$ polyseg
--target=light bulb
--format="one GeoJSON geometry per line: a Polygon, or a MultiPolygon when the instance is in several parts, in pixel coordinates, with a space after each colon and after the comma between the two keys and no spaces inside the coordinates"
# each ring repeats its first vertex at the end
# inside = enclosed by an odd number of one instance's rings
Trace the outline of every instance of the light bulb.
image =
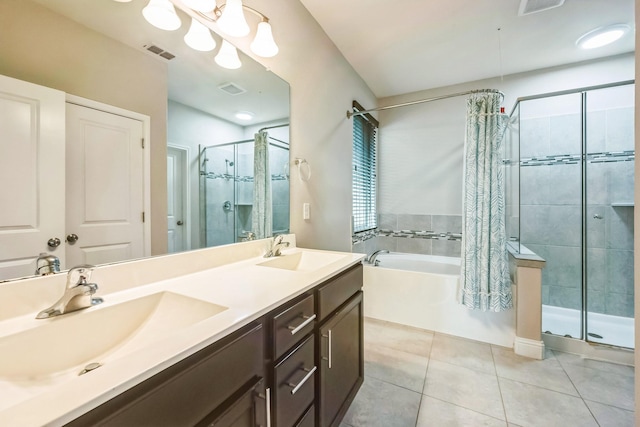
{"type": "Polygon", "coordinates": [[[147,6],[142,11],[143,16],[149,23],[158,28],[165,30],[175,30],[179,28],[181,24],[180,18],[178,16],[172,3],[168,0],[150,0],[147,6]]]}
{"type": "Polygon", "coordinates": [[[216,6],[216,0],[181,0],[184,5],[194,10],[202,12],[209,12],[213,10],[216,6]]]}
{"type": "Polygon", "coordinates": [[[210,51],[214,49],[216,45],[216,43],[211,34],[210,30],[193,17],[190,28],[184,38],[185,43],[194,50],[203,51],[210,51]]]}
{"type": "Polygon", "coordinates": [[[236,69],[241,67],[241,62],[238,55],[237,51],[235,47],[225,40],[223,40],[220,49],[218,53],[214,59],[216,63],[220,66],[224,68],[231,69],[236,69]]]}
{"type": "Polygon", "coordinates": [[[257,55],[263,57],[272,57],[276,55],[279,50],[273,38],[271,26],[267,21],[263,21],[258,24],[256,35],[250,46],[251,50],[257,55]]]}
{"type": "Polygon", "coordinates": [[[237,37],[243,37],[249,33],[250,29],[244,16],[242,2],[241,0],[228,0],[224,7],[221,17],[217,21],[219,27],[221,31],[230,36],[237,37]]]}

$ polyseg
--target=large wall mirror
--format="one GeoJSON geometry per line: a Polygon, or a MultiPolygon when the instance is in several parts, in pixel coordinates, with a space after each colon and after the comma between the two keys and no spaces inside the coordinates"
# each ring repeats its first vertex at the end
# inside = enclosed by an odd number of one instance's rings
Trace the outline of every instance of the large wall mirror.
{"type": "MultiPolygon", "coordinates": [[[[289,232],[289,84],[238,50],[242,66],[237,69],[221,68],[214,60],[223,39],[211,32],[218,45],[212,52],[199,52],[188,47],[183,39],[190,27],[191,16],[176,8],[183,25],[176,31],[162,31],[147,23],[141,13],[149,0],[133,0],[129,2],[110,0],[3,0],[4,22],[36,20],[33,30],[34,40],[25,40],[24,33],[12,39],[26,46],[30,43],[42,44],[48,38],[32,11],[46,10],[42,19],[50,20],[54,13],[76,27],[68,35],[59,27],[55,37],[75,37],[74,45],[82,47],[84,57],[65,62],[63,55],[69,56],[68,47],[52,44],[52,55],[62,52],[58,67],[13,64],[0,69],[0,73],[92,99],[74,89],[85,84],[99,85],[98,76],[76,75],[71,85],[66,85],[70,78],[61,74],[74,72],[72,61],[93,60],[91,50],[104,62],[104,69],[116,70],[123,55],[108,55],[113,46],[83,46],[94,42],[92,37],[77,37],[79,24],[87,31],[96,32],[126,47],[133,56],[142,55],[145,61],[156,61],[166,73],[166,79],[153,75],[130,75],[131,80],[143,86],[145,81],[157,79],[164,82],[166,95],[160,112],[167,111],[164,118],[138,110],[134,105],[158,105],[162,100],[130,99],[143,96],[144,90],[134,93],[116,93],[113,98],[128,100],[121,105],[116,101],[109,104],[151,116],[152,151],[148,174],[154,182],[149,186],[152,212],[145,212],[147,218],[155,218],[156,227],[147,232],[155,245],[148,245],[143,256],[164,254],[238,242],[255,236],[255,223],[261,219],[255,212],[267,212],[271,217],[265,236],[289,232]],[[265,171],[271,188],[268,196],[254,194],[255,171],[265,171]],[[254,155],[256,134],[264,134],[268,148],[266,155],[254,155]],[[167,227],[157,228],[159,211],[161,220],[166,218],[167,227]],[[32,16],[6,16],[16,10],[32,16]],[[256,203],[268,203],[269,208],[256,208],[256,203]],[[154,204],[154,197],[167,207],[154,204]],[[157,147],[158,138],[167,146],[157,147]],[[161,130],[153,127],[163,121],[161,130]],[[61,82],[57,87],[47,82],[61,82]],[[159,184],[158,175],[166,181],[159,184]],[[11,68],[20,70],[11,75],[11,68]]],[[[65,241],[57,248],[49,250],[44,244],[35,248],[28,269],[35,270],[37,256],[44,251],[54,255],[64,251],[65,241]]],[[[0,268],[0,281],[31,275],[32,271],[0,268]]],[[[107,258],[86,259],[94,264],[124,261],[123,257],[107,258]]],[[[248,14],[247,19],[254,32],[256,24],[248,14]]],[[[4,60],[11,50],[3,50],[4,60]]],[[[60,270],[72,267],[63,263],[60,270]]],[[[20,55],[28,62],[29,54],[20,55]]],[[[139,258],[137,253],[128,258],[139,258]]]]}

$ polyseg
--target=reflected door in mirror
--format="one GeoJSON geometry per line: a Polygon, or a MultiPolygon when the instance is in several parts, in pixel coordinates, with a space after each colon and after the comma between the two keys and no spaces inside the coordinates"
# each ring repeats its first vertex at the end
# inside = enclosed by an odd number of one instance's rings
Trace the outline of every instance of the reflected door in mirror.
{"type": "Polygon", "coordinates": [[[0,75],[0,168],[0,280],[33,275],[36,268],[36,260],[41,252],[52,253],[64,262],[64,245],[48,246],[48,241],[64,241],[65,159],[64,105],[65,93],[0,75]]]}
{"type": "Polygon", "coordinates": [[[137,120],[86,107],[68,103],[66,111],[66,130],[67,134],[66,155],[67,206],[66,213],[66,232],[78,235],[77,239],[67,240],[67,268],[81,264],[95,265],[143,257],[144,253],[144,229],[143,224],[144,196],[143,123],[137,120]]]}

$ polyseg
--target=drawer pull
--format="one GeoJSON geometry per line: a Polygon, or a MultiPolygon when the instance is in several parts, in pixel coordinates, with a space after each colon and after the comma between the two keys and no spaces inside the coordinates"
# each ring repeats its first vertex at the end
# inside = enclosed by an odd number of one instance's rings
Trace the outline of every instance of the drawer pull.
{"type": "Polygon", "coordinates": [[[292,395],[296,393],[306,382],[314,373],[317,369],[316,365],[313,368],[309,370],[310,369],[303,368],[303,370],[308,373],[305,376],[297,385],[292,383],[288,383],[288,386],[292,387],[291,393],[292,395]]]}
{"type": "Polygon", "coordinates": [[[291,335],[294,335],[306,326],[316,318],[316,314],[311,315],[313,316],[302,316],[303,319],[305,319],[300,325],[296,326],[288,326],[288,329],[291,330],[291,335]]]}

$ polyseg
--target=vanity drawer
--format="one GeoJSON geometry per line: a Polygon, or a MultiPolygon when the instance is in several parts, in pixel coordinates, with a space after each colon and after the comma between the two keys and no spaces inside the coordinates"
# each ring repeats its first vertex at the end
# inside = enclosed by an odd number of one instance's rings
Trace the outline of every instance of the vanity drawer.
{"type": "Polygon", "coordinates": [[[274,316],[273,320],[274,350],[274,360],[276,360],[281,356],[303,337],[313,331],[315,323],[314,302],[314,296],[310,295],[284,311],[274,316]]]}
{"type": "Polygon", "coordinates": [[[315,385],[316,367],[314,363],[314,337],[310,336],[290,353],[280,364],[275,367],[274,378],[276,421],[277,427],[293,427],[313,401],[315,394],[315,385]]]}
{"type": "Polygon", "coordinates": [[[318,296],[318,303],[317,320],[320,321],[324,319],[335,310],[348,300],[348,299],[362,288],[363,278],[363,266],[359,264],[354,267],[342,273],[333,279],[329,280],[327,284],[318,289],[317,298],[318,296]]]}

